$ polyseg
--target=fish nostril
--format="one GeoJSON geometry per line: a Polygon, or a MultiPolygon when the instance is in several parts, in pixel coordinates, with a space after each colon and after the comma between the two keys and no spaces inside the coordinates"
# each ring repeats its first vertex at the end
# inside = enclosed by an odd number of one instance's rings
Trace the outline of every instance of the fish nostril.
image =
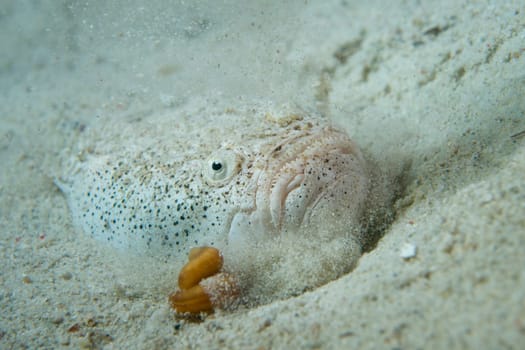
{"type": "Polygon", "coordinates": [[[278,157],[280,152],[282,149],[282,145],[280,145],[275,148],[274,149],[271,153],[271,157],[273,158],[277,158],[278,157]]]}

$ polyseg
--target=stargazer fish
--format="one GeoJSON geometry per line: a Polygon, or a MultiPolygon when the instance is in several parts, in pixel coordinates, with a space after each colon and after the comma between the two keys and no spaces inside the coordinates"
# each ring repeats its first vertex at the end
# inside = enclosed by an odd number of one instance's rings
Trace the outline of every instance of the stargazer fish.
{"type": "Polygon", "coordinates": [[[281,265],[290,260],[298,282],[291,283],[282,271],[274,273],[273,289],[284,288],[297,292],[326,282],[350,270],[363,250],[377,240],[377,235],[370,227],[370,217],[379,215],[388,201],[380,182],[376,170],[346,133],[333,127],[327,118],[293,107],[260,103],[245,107],[208,107],[167,112],[155,117],[110,119],[103,124],[90,126],[84,133],[80,152],[69,158],[67,171],[60,178],[60,187],[66,195],[74,223],[86,233],[119,249],[135,254],[143,254],[164,259],[185,259],[190,248],[198,246],[214,246],[222,251],[226,261],[231,260],[231,269],[245,275],[252,285],[272,274],[281,265]]]}

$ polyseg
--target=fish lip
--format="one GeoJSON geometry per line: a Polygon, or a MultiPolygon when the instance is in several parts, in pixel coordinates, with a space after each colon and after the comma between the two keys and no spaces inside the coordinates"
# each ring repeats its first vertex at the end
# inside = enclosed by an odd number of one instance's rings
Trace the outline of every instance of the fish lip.
{"type": "MultiPolygon", "coordinates": [[[[285,213],[287,209],[287,201],[291,193],[301,188],[305,181],[316,181],[305,173],[313,156],[322,157],[338,154],[350,154],[362,159],[358,146],[350,140],[347,134],[330,127],[326,127],[311,132],[307,132],[285,140],[274,148],[266,157],[266,164],[262,174],[259,178],[256,193],[257,203],[256,210],[262,210],[267,212],[266,216],[269,221],[268,228],[275,232],[281,232],[286,225],[285,218],[285,213]],[[292,145],[293,154],[283,159],[278,159],[274,153],[282,151],[292,145]],[[269,198],[265,201],[261,196],[269,198]]],[[[308,218],[312,215],[316,207],[328,191],[328,188],[319,189],[309,200],[303,200],[301,203],[304,208],[302,217],[298,221],[302,223],[308,222],[308,218]]],[[[329,187],[337,186],[338,180],[329,187]]]]}

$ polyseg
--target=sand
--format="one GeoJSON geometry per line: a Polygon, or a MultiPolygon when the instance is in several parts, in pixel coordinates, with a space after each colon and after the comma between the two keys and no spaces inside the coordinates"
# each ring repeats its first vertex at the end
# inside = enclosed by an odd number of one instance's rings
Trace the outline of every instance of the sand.
{"type": "Polygon", "coordinates": [[[0,348],[168,349],[173,348],[216,348],[273,349],[287,348],[438,349],[519,349],[525,344],[525,133],[525,57],[525,6],[522,1],[378,1],[258,2],[250,6],[236,1],[172,3],[158,0],[145,5],[140,1],[85,2],[51,1],[8,1],[0,9],[0,160],[1,280],[0,348]],[[53,181],[61,166],[58,160],[64,151],[75,149],[79,136],[102,117],[142,118],[213,99],[241,105],[253,97],[281,102],[288,101],[323,112],[342,128],[384,168],[406,165],[405,192],[396,204],[397,217],[374,249],[363,256],[353,272],[311,292],[251,309],[216,314],[199,323],[176,318],[167,306],[167,295],[174,289],[179,266],[165,266],[154,260],[127,255],[92,240],[73,226],[65,200],[53,181]]]}

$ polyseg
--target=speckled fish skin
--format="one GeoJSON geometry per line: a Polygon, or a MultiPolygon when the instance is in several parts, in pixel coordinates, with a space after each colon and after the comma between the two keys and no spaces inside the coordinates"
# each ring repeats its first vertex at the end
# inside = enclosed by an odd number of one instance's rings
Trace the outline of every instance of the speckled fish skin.
{"type": "Polygon", "coordinates": [[[70,159],[72,166],[61,178],[61,187],[67,197],[75,223],[90,235],[121,249],[166,259],[177,257],[184,259],[191,247],[205,245],[221,247],[238,241],[265,239],[307,228],[315,230],[329,220],[335,229],[330,231],[333,235],[354,236],[359,242],[360,238],[349,226],[358,222],[370,186],[366,163],[358,148],[346,134],[331,127],[326,119],[295,109],[275,108],[265,105],[253,108],[237,109],[222,109],[217,112],[204,109],[133,120],[114,120],[101,127],[92,127],[84,138],[81,152],[70,159]]]}

